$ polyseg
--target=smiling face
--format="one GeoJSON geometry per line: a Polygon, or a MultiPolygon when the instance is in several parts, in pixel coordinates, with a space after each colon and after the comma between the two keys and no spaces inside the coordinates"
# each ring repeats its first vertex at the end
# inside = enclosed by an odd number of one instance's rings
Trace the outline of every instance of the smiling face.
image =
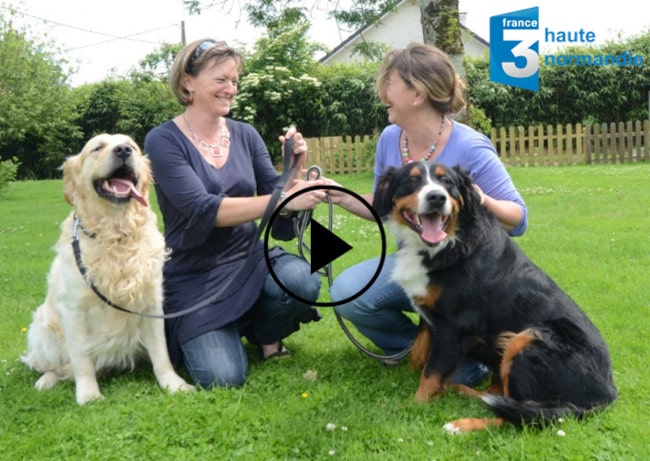
{"type": "Polygon", "coordinates": [[[388,74],[380,94],[381,101],[387,106],[388,122],[403,126],[403,121],[409,113],[413,112],[413,101],[417,98],[416,90],[408,85],[399,75],[398,71],[394,70],[388,74]]]}
{"type": "Polygon", "coordinates": [[[193,105],[217,117],[226,116],[230,111],[233,100],[237,93],[239,77],[239,63],[233,58],[227,58],[209,65],[203,69],[194,77],[188,76],[185,86],[189,93],[193,95],[193,105]]]}

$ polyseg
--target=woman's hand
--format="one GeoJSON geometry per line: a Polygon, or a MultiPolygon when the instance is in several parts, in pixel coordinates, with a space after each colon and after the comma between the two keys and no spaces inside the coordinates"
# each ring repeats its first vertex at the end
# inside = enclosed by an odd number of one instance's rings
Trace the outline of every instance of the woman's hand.
{"type": "Polygon", "coordinates": [[[282,144],[282,151],[284,155],[284,148],[285,142],[289,139],[293,139],[292,153],[294,158],[291,164],[296,166],[296,177],[297,177],[302,168],[308,149],[307,144],[301,133],[297,132],[295,126],[290,126],[288,130],[284,136],[280,136],[279,139],[282,144]]]}
{"type": "MultiPolygon", "coordinates": [[[[313,210],[320,202],[326,201],[326,195],[327,191],[323,189],[316,189],[300,194],[287,203],[286,208],[291,211],[313,210]]],[[[325,185],[325,180],[319,180],[309,181],[301,180],[293,180],[290,188],[285,191],[288,197],[306,188],[321,186],[325,185]]]]}
{"type": "Polygon", "coordinates": [[[480,204],[483,205],[485,204],[486,198],[487,196],[477,184],[473,184],[473,186],[477,193],[479,194],[480,198],[480,204]]]}

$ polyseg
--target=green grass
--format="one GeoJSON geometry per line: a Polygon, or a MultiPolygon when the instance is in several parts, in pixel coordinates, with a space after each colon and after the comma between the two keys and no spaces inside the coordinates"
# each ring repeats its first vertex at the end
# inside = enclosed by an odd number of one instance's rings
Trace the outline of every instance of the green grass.
{"type": "MultiPolygon", "coordinates": [[[[173,459],[314,460],[323,459],[366,460],[462,460],[466,459],[597,460],[645,459],[650,425],[650,382],[647,369],[650,355],[650,291],[648,281],[650,262],[650,195],[648,187],[650,164],[509,169],[530,208],[529,231],[517,240],[531,258],[548,272],[584,309],[600,329],[610,347],[620,399],[609,409],[584,421],[567,420],[542,430],[518,429],[511,426],[460,436],[446,435],[440,426],[453,418],[490,415],[479,403],[450,393],[425,406],[411,401],[420,377],[403,366],[388,369],[360,354],[342,333],[330,309],[322,308],[323,321],[308,325],[285,341],[295,357],[279,362],[261,364],[252,348],[249,381],[241,388],[170,396],[158,389],[149,366],[99,379],[105,400],[80,407],[75,403],[73,383],[62,383],[50,391],[38,392],[32,388],[37,376],[19,362],[32,312],[41,302],[45,293],[45,278],[53,256],[52,248],[69,207],[63,199],[61,181],[12,182],[0,200],[0,458],[13,460],[78,459],[173,459]]],[[[358,229],[360,222],[336,209],[336,233],[356,249],[335,261],[335,271],[347,266],[355,258],[377,255],[376,228],[358,229]]],[[[359,193],[370,190],[371,175],[334,178],[359,193]]],[[[316,215],[320,221],[325,210],[318,210],[316,215]]]]}

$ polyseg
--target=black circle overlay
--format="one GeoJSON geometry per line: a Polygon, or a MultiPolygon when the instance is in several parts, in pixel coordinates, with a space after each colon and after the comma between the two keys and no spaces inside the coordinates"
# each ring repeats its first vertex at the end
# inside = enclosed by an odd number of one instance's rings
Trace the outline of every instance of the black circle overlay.
{"type": "Polygon", "coordinates": [[[264,253],[267,266],[272,277],[282,290],[293,298],[306,304],[318,307],[333,307],[347,303],[355,299],[368,290],[377,279],[385,263],[387,245],[385,232],[381,218],[374,209],[363,197],[356,193],[347,189],[337,186],[323,185],[308,187],[287,197],[274,211],[265,230],[264,241],[264,253]],[[335,302],[318,302],[305,299],[293,293],[285,287],[274,272],[269,255],[269,249],[268,244],[271,229],[274,221],[280,212],[288,202],[302,194],[316,190],[336,190],[350,195],[360,202],[369,210],[378,226],[381,238],[381,257],[377,269],[367,284],[356,293],[351,296],[335,302]]]}

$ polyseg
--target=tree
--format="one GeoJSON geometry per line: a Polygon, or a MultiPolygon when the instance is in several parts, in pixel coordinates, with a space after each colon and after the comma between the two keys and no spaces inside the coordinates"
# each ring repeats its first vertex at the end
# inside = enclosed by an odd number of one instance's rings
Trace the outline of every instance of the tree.
{"type": "MultiPolygon", "coordinates": [[[[461,38],[458,4],[458,0],[420,0],[421,20],[424,42],[434,45],[448,53],[456,65],[462,63],[463,49],[461,38]]],[[[382,17],[387,13],[394,10],[403,0],[354,0],[347,9],[343,9],[340,2],[327,3],[332,6],[329,16],[339,24],[353,27],[358,29],[379,23],[382,17]]],[[[319,0],[304,1],[302,7],[296,7],[294,2],[290,0],[254,0],[246,3],[244,7],[253,25],[267,27],[283,19],[305,18],[304,11],[318,6],[319,0]]],[[[190,14],[200,14],[202,10],[216,6],[226,9],[233,0],[209,0],[205,2],[198,0],[183,0],[183,4],[190,14]]]]}
{"type": "Polygon", "coordinates": [[[13,23],[10,11],[8,17],[0,16],[0,101],[0,158],[17,158],[20,164],[18,178],[44,178],[59,177],[59,168],[65,156],[75,153],[73,149],[82,135],[76,126],[70,87],[67,82],[64,61],[56,58],[56,50],[51,43],[32,37],[29,30],[16,28],[13,23]]]}
{"type": "Polygon", "coordinates": [[[88,84],[74,89],[78,102],[75,110],[80,114],[79,123],[85,139],[104,132],[113,133],[122,133],[130,136],[142,147],[147,132],[156,126],[173,117],[182,109],[172,94],[166,82],[162,82],[134,71],[129,78],[109,79],[97,83],[88,84]]]}
{"type": "Polygon", "coordinates": [[[148,54],[139,62],[140,68],[133,71],[131,77],[134,79],[151,79],[166,83],[173,60],[176,55],[184,46],[180,43],[175,44],[162,44],[159,49],[148,54]]]}
{"type": "MultiPolygon", "coordinates": [[[[419,0],[424,43],[435,45],[449,55],[460,76],[464,78],[466,75],[464,59],[464,47],[462,42],[458,6],[459,0],[419,0]]],[[[383,15],[393,10],[400,4],[402,0],[354,0],[348,9],[342,9],[339,2],[334,2],[329,14],[339,25],[347,25],[358,29],[379,23],[383,15]]],[[[295,3],[290,0],[256,0],[246,3],[245,7],[252,25],[266,27],[270,30],[279,23],[293,23],[306,20],[304,8],[294,7],[295,3]]],[[[201,10],[217,5],[225,9],[233,0],[211,0],[204,5],[200,0],[182,0],[189,13],[200,14],[201,10]]],[[[365,56],[372,57],[376,55],[377,48],[371,44],[363,43],[355,51],[365,56]]],[[[455,117],[467,123],[469,111],[463,111],[455,117]]],[[[465,100],[469,103],[468,84],[464,94],[465,100]]],[[[312,8],[318,4],[318,0],[312,0],[312,8]]]]}
{"type": "Polygon", "coordinates": [[[461,76],[465,76],[464,65],[464,49],[461,34],[458,5],[458,0],[420,0],[421,20],[424,43],[433,44],[448,54],[461,76]]]}
{"type": "Polygon", "coordinates": [[[313,97],[320,82],[308,74],[313,73],[315,62],[313,56],[318,45],[310,44],[306,37],[309,25],[303,22],[291,28],[283,22],[274,25],[267,36],[257,41],[254,51],[246,60],[246,68],[242,75],[240,89],[233,105],[232,110],[234,116],[254,124],[274,156],[279,154],[278,135],[282,134],[289,126],[300,122],[302,112],[313,112],[317,101],[313,97]]]}

